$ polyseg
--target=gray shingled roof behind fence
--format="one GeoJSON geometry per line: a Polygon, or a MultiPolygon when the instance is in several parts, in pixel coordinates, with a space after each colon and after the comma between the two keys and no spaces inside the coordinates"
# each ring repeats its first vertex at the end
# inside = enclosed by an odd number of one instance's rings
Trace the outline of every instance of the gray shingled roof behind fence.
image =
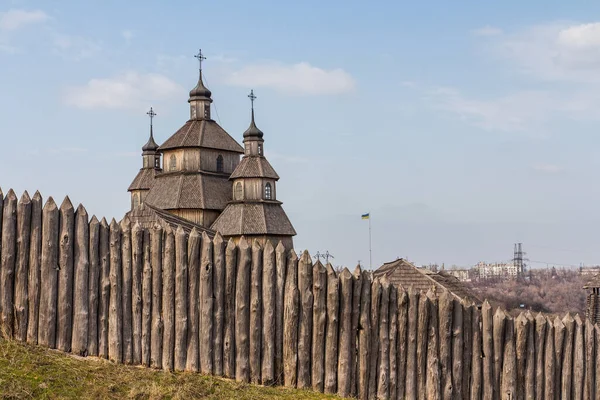
{"type": "Polygon", "coordinates": [[[211,227],[212,230],[219,232],[224,236],[255,235],[284,235],[295,236],[296,232],[281,205],[279,202],[260,202],[258,203],[230,203],[217,219],[211,227]]]}

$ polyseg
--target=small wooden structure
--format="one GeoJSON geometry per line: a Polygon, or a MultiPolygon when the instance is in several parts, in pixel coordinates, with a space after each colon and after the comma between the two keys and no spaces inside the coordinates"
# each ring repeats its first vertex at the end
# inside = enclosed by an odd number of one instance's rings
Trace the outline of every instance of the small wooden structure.
{"type": "Polygon", "coordinates": [[[587,283],[584,287],[588,292],[587,297],[587,307],[586,316],[593,324],[600,323],[600,274],[597,274],[591,281],[587,283]]]}

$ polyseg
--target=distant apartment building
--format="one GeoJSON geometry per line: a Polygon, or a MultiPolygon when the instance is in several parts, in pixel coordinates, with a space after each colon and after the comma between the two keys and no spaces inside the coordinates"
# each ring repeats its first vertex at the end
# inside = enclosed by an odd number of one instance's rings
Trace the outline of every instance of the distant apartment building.
{"type": "Polygon", "coordinates": [[[464,282],[468,282],[472,281],[472,276],[473,274],[471,269],[460,269],[456,268],[458,269],[451,269],[445,270],[446,273],[451,275],[455,277],[460,281],[464,282]]]}
{"type": "Polygon", "coordinates": [[[580,267],[579,272],[581,276],[595,276],[599,274],[600,274],[600,266],[592,266],[588,267],[580,267]]]}
{"type": "Polygon", "coordinates": [[[475,265],[474,269],[477,277],[482,280],[493,279],[503,279],[516,278],[523,271],[519,271],[517,266],[513,263],[490,263],[480,262],[475,265]]]}

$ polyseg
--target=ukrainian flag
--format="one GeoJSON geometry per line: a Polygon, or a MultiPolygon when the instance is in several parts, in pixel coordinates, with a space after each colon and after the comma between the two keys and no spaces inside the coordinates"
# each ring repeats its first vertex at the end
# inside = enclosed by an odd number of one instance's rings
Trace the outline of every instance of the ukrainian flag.
{"type": "Polygon", "coordinates": [[[370,214],[368,213],[364,214],[362,214],[361,217],[363,219],[370,219],[370,214]]]}

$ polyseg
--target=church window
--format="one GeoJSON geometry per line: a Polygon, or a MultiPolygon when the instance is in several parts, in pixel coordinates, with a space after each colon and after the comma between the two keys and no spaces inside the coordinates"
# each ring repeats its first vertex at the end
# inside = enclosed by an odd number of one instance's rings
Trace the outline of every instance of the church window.
{"type": "Polygon", "coordinates": [[[160,157],[156,157],[155,159],[155,163],[154,167],[158,169],[160,168],[160,157]]]}
{"type": "Polygon", "coordinates": [[[258,154],[262,156],[263,154],[263,146],[262,144],[258,144],[258,154]]]}
{"type": "Polygon", "coordinates": [[[269,200],[272,199],[272,188],[270,183],[267,183],[265,186],[265,199],[269,200]]]}
{"type": "Polygon", "coordinates": [[[204,111],[204,118],[206,119],[210,119],[210,106],[209,104],[205,104],[204,111]]]}
{"type": "Polygon", "coordinates": [[[242,200],[243,196],[243,188],[241,182],[237,182],[235,186],[235,190],[234,197],[235,200],[242,200]]]}
{"type": "Polygon", "coordinates": [[[223,157],[222,155],[218,155],[216,162],[216,166],[217,172],[223,172],[224,170],[223,161],[223,157]]]}
{"type": "Polygon", "coordinates": [[[177,162],[175,154],[170,156],[170,161],[169,168],[171,171],[175,170],[177,166],[177,162]]]}

